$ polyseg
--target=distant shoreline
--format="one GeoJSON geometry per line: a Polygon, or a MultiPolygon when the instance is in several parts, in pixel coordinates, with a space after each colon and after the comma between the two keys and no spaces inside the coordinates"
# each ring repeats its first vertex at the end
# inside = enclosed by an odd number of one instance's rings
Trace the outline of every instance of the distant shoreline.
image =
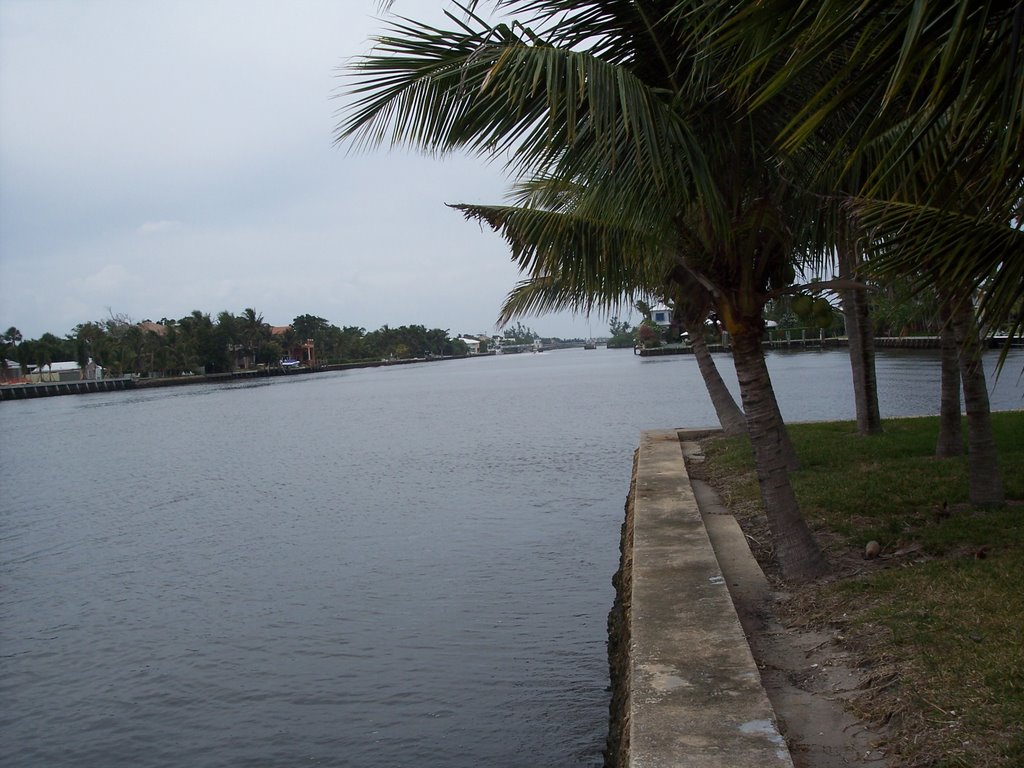
{"type": "Polygon", "coordinates": [[[485,354],[359,361],[288,370],[278,368],[168,377],[123,377],[95,380],[9,384],[0,385],[0,401],[32,399],[46,397],[191,385],[209,383],[225,383],[285,376],[296,376],[346,370],[426,363],[487,357],[495,353],[485,354]]]}

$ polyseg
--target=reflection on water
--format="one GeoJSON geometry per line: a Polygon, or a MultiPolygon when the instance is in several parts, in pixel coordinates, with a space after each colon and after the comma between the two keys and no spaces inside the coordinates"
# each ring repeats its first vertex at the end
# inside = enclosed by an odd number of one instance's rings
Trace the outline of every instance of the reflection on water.
{"type": "MultiPolygon", "coordinates": [[[[190,765],[529,766],[600,765],[607,714],[605,624],[632,455],[640,429],[714,424],[714,416],[691,357],[640,359],[628,352],[601,348],[230,384],[11,402],[0,407],[2,467],[0,598],[0,762],[5,765],[120,766],[190,765]]],[[[790,419],[852,418],[852,393],[845,353],[770,354],[782,410],[790,419]]],[[[883,416],[936,412],[939,378],[933,355],[881,353],[879,374],[883,416]]],[[[1020,407],[1019,353],[992,393],[996,408],[1020,407]]],[[[725,376],[733,376],[728,357],[718,357],[725,376]]]]}
{"type": "MultiPolygon", "coordinates": [[[[769,367],[786,420],[820,420],[855,417],[852,378],[846,349],[817,352],[773,352],[768,355],[769,367]]],[[[939,414],[940,372],[937,350],[879,350],[876,366],[880,410],[883,417],[939,414]]],[[[998,378],[995,370],[998,354],[988,354],[985,359],[992,408],[997,411],[1024,408],[1024,388],[1020,376],[1024,363],[1024,351],[1014,350],[998,378]]]]}

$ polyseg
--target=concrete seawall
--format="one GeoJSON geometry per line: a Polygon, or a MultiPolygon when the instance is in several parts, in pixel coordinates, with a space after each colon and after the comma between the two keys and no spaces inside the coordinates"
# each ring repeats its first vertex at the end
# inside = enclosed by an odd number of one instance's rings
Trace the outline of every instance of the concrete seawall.
{"type": "Polygon", "coordinates": [[[622,535],[620,572],[615,577],[617,598],[609,618],[609,660],[613,689],[606,765],[616,768],[742,768],[749,766],[792,768],[792,763],[732,601],[687,474],[679,435],[675,430],[642,432],[622,535]]]}
{"type": "Polygon", "coordinates": [[[486,354],[474,355],[363,361],[289,370],[277,368],[240,370],[232,372],[164,377],[142,377],[133,375],[100,380],[8,384],[0,385],[0,401],[87,393],[209,384],[234,383],[241,381],[252,381],[271,377],[305,375],[328,372],[480,358],[491,356],[486,354]]]}
{"type": "MultiPolygon", "coordinates": [[[[802,350],[817,350],[845,348],[850,344],[847,337],[826,337],[816,334],[811,335],[801,334],[795,338],[788,335],[781,337],[777,334],[772,338],[766,338],[762,343],[764,349],[797,351],[802,350]]],[[[926,349],[931,350],[941,349],[941,339],[937,336],[917,336],[913,337],[876,337],[873,341],[876,348],[914,350],[926,349]]],[[[693,354],[693,348],[687,344],[670,344],[663,346],[634,350],[635,354],[646,357],[651,356],[682,355],[693,354]]],[[[983,340],[983,344],[989,349],[1018,348],[1024,347],[1024,338],[989,337],[983,340]]],[[[727,343],[708,344],[709,352],[729,352],[732,347],[727,343]]]]}
{"type": "Polygon", "coordinates": [[[132,388],[133,383],[132,379],[126,377],[101,380],[88,380],[57,382],[27,383],[0,387],[0,401],[5,400],[32,399],[42,397],[100,392],[118,391],[132,388]]]}

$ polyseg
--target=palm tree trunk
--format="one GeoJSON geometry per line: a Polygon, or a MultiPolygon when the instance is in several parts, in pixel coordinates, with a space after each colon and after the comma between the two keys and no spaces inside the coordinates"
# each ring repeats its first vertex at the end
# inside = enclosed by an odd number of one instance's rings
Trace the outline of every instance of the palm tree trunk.
{"type": "MultiPolygon", "coordinates": [[[[865,435],[881,434],[882,430],[879,406],[875,365],[875,348],[866,289],[851,289],[841,291],[842,306],[846,327],[854,390],[858,434],[865,435]]],[[[854,280],[861,260],[860,253],[850,235],[847,225],[843,225],[837,246],[840,278],[854,280]]]]}
{"type": "Polygon", "coordinates": [[[751,326],[731,328],[733,352],[762,498],[772,535],[776,558],[786,579],[799,581],[813,579],[827,570],[825,560],[810,530],[801,514],[790,480],[786,464],[786,445],[788,441],[784,424],[777,416],[777,408],[761,344],[761,329],[751,326]]]}
{"type": "MultiPolygon", "coordinates": [[[[792,472],[799,470],[801,466],[799,457],[792,443],[778,404],[774,390],[769,381],[768,394],[776,422],[778,426],[782,447],[784,453],[787,471],[792,472]]],[[[762,364],[764,362],[763,353],[761,349],[762,364]]]]}
{"type": "Polygon", "coordinates": [[[947,298],[940,301],[941,382],[939,430],[936,446],[936,457],[946,458],[961,455],[963,451],[962,420],[961,413],[959,355],[956,339],[951,322],[950,304],[947,298]]]}
{"type": "Polygon", "coordinates": [[[723,431],[726,436],[737,436],[746,434],[746,419],[719,373],[707,346],[702,322],[698,323],[684,323],[700,371],[723,431]]]}
{"type": "Polygon", "coordinates": [[[1000,505],[1006,500],[998,466],[998,453],[993,434],[987,384],[982,362],[982,350],[973,314],[973,307],[967,299],[957,303],[953,309],[953,327],[959,349],[960,368],[967,418],[968,448],[969,499],[972,505],[985,506],[1000,505]]]}

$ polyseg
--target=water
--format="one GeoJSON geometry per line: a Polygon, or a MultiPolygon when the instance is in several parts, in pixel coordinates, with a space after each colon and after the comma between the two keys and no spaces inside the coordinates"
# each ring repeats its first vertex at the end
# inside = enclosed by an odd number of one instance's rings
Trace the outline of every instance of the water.
{"type": "MultiPolygon", "coordinates": [[[[605,624],[632,455],[641,429],[714,424],[714,416],[691,357],[638,359],[628,351],[598,349],[512,356],[219,385],[7,402],[0,409],[3,492],[0,501],[0,764],[11,766],[296,766],[540,767],[600,765],[607,715],[605,624]]],[[[845,352],[771,354],[769,362],[787,419],[852,418],[852,394],[845,352]]],[[[939,398],[934,354],[882,353],[878,366],[883,416],[935,413],[939,398]]],[[[1021,408],[1023,354],[1016,353],[993,391],[994,408],[1021,408]]],[[[728,381],[733,374],[728,357],[717,358],[728,381]]]]}

